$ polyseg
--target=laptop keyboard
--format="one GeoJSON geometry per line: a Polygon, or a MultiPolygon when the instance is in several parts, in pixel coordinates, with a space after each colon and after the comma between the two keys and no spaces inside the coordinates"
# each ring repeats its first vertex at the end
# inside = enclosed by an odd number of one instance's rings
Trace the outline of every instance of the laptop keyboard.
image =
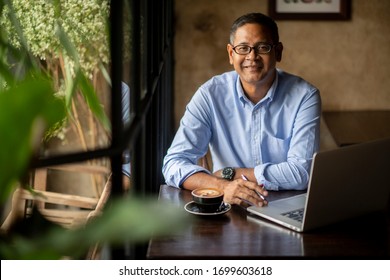
{"type": "Polygon", "coordinates": [[[284,213],[282,213],[282,215],[294,220],[301,222],[302,222],[303,218],[304,210],[304,208],[299,209],[294,210],[284,213]]]}

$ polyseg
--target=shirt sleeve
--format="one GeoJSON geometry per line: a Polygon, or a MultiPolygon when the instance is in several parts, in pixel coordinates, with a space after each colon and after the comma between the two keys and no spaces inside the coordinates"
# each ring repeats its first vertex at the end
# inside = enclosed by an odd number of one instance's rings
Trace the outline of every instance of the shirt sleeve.
{"type": "Polygon", "coordinates": [[[292,136],[289,144],[289,148],[286,161],[275,164],[268,162],[255,166],[254,173],[259,184],[263,184],[267,190],[286,190],[291,189],[302,190],[307,188],[312,160],[314,154],[319,148],[320,119],[321,113],[321,101],[318,89],[313,89],[306,99],[302,102],[296,115],[294,122],[292,136]]]}
{"type": "Polygon", "coordinates": [[[211,133],[209,121],[209,108],[204,94],[202,94],[201,90],[198,90],[186,108],[185,114],[181,120],[179,128],[171,145],[164,159],[163,167],[162,171],[167,184],[176,187],[180,187],[185,180],[194,173],[201,172],[211,173],[210,171],[198,165],[198,160],[207,153],[208,145],[211,133]]]}

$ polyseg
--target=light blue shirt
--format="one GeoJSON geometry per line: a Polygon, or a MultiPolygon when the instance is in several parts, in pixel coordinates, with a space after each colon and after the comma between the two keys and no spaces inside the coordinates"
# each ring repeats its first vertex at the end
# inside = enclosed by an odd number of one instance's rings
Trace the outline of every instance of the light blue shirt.
{"type": "Polygon", "coordinates": [[[264,98],[255,105],[246,97],[242,88],[238,74],[234,71],[213,77],[199,88],[187,106],[176,135],[164,159],[163,172],[167,184],[178,187],[190,176],[197,172],[211,172],[197,165],[198,160],[210,149],[214,171],[230,166],[234,167],[253,168],[258,183],[264,185],[267,190],[296,189],[306,189],[308,183],[312,157],[319,147],[319,132],[321,109],[321,102],[319,90],[301,78],[287,73],[277,69],[277,74],[273,84],[264,98]]]}
{"type": "MultiPolygon", "coordinates": [[[[122,104],[122,119],[124,127],[128,126],[130,121],[130,89],[128,85],[126,83],[122,82],[121,86],[122,104]]],[[[122,173],[130,178],[131,174],[131,170],[130,155],[128,150],[125,150],[123,154],[123,159],[124,163],[122,165],[122,173]]]]}

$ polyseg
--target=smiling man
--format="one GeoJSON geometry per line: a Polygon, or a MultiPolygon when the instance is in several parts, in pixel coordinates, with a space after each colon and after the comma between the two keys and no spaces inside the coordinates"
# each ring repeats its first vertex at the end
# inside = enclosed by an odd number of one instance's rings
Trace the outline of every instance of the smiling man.
{"type": "Polygon", "coordinates": [[[301,190],[307,188],[312,157],[319,147],[319,132],[321,105],[319,90],[301,78],[276,68],[276,64],[282,60],[283,45],[279,40],[278,27],[272,19],[260,13],[252,13],[241,16],[233,23],[230,34],[230,43],[226,45],[229,59],[235,70],[213,77],[199,88],[188,105],[175,137],[164,159],[163,172],[167,184],[191,190],[200,187],[213,187],[223,190],[225,202],[246,206],[251,205],[266,206],[267,190],[283,190],[294,189],[301,190]],[[199,159],[207,153],[210,148],[213,171],[208,170],[197,164],[199,159]]]}

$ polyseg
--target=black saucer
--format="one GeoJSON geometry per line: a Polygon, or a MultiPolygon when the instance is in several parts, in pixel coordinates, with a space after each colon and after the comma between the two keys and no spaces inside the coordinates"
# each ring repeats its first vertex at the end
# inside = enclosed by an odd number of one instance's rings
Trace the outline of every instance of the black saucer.
{"type": "Polygon", "coordinates": [[[231,209],[231,205],[228,203],[224,203],[223,207],[217,211],[215,212],[202,212],[193,200],[184,206],[184,209],[188,212],[195,215],[210,216],[220,215],[224,214],[230,210],[231,209]]]}

